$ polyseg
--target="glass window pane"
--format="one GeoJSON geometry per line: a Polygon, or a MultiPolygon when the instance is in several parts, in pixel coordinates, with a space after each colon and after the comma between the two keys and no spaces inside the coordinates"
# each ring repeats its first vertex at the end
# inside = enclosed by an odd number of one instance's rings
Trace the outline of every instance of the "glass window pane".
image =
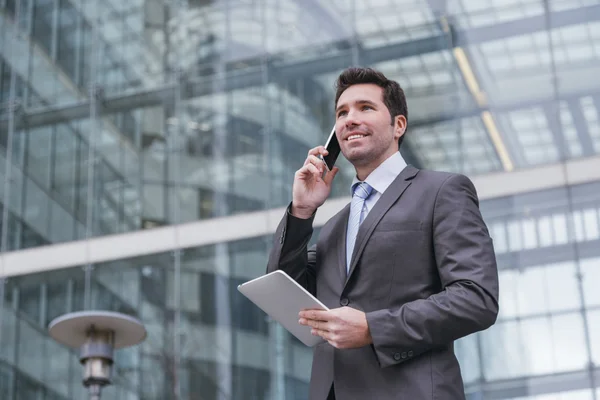
{"type": "Polygon", "coordinates": [[[518,271],[514,270],[501,270],[499,273],[499,285],[501,292],[499,299],[500,303],[498,319],[503,319],[515,317],[519,315],[518,304],[518,296],[519,290],[517,282],[520,275],[518,271]]]}
{"type": "Polygon", "coordinates": [[[545,282],[548,295],[548,311],[553,312],[568,310],[574,310],[580,308],[580,299],[575,266],[572,262],[566,263],[550,265],[544,268],[545,282]]]}
{"type": "Polygon", "coordinates": [[[494,242],[494,249],[497,254],[506,252],[508,250],[507,245],[505,225],[504,222],[499,221],[494,223],[490,224],[490,235],[494,242]]]}
{"type": "Polygon", "coordinates": [[[525,363],[525,355],[523,351],[523,336],[520,330],[520,325],[516,322],[511,322],[497,323],[489,329],[481,333],[483,369],[485,379],[492,380],[502,379],[524,375],[527,371],[525,363]]]}
{"type": "Polygon", "coordinates": [[[586,236],[586,240],[593,240],[598,239],[600,235],[599,230],[599,223],[598,216],[595,209],[588,209],[583,212],[583,220],[585,228],[586,236]]]}
{"type": "Polygon", "coordinates": [[[600,290],[598,290],[598,282],[600,282],[600,257],[596,258],[585,259],[580,261],[580,265],[583,279],[582,278],[582,283],[585,305],[587,307],[600,305],[600,290]]]}
{"type": "Polygon", "coordinates": [[[521,324],[521,330],[523,342],[524,360],[526,367],[526,374],[537,375],[550,373],[554,371],[553,347],[551,335],[547,334],[551,331],[551,325],[549,319],[545,318],[525,319],[521,324]]]}
{"type": "MultiPolygon", "coordinates": [[[[582,314],[578,312],[564,315],[559,315],[551,317],[551,326],[550,335],[552,339],[553,358],[552,362],[553,372],[558,372],[582,370],[586,367],[588,359],[582,314]],[[564,350],[569,349],[569,351],[564,350]]],[[[544,332],[536,332],[537,335],[544,335],[544,332]]],[[[531,336],[532,340],[535,340],[536,336],[531,336]]]]}
{"type": "Polygon", "coordinates": [[[582,317],[579,313],[557,316],[550,318],[539,318],[524,320],[522,324],[523,343],[527,374],[537,375],[561,372],[581,369],[585,366],[587,359],[582,317]],[[569,351],[565,351],[568,347],[569,351]]]}
{"type": "Polygon", "coordinates": [[[456,353],[460,364],[463,380],[468,383],[478,381],[481,377],[481,367],[479,362],[478,339],[478,335],[471,335],[457,341],[455,344],[456,353]]]}
{"type": "Polygon", "coordinates": [[[568,232],[566,218],[565,214],[555,214],[552,219],[553,221],[553,226],[555,237],[555,244],[566,244],[568,241],[568,232]]]}
{"type": "MultiPolygon", "coordinates": [[[[0,322],[0,326],[2,330],[0,345],[0,360],[2,360],[10,365],[14,365],[17,352],[15,348],[18,321],[14,313],[10,308],[5,306],[0,322]]],[[[0,362],[0,366],[4,364],[0,362]]]]}
{"type": "Polygon", "coordinates": [[[18,349],[17,364],[20,369],[28,375],[41,378],[45,372],[43,363],[40,360],[40,354],[44,354],[44,335],[40,332],[32,324],[25,320],[21,320],[19,326],[19,336],[17,339],[18,349]]]}
{"type": "Polygon", "coordinates": [[[522,249],[523,245],[521,225],[521,220],[511,221],[508,224],[508,229],[509,247],[511,251],[517,251],[522,249]]]}
{"type": "Polygon", "coordinates": [[[548,294],[545,285],[544,269],[540,266],[535,268],[528,268],[525,270],[520,272],[517,278],[518,296],[518,311],[521,316],[544,313],[547,309],[548,303],[547,298],[548,294]]]}
{"type": "Polygon", "coordinates": [[[589,330],[589,334],[591,339],[591,353],[592,363],[596,364],[600,363],[600,340],[597,339],[600,338],[600,310],[596,310],[592,311],[588,311],[587,314],[589,330]]]}
{"type": "Polygon", "coordinates": [[[527,219],[522,222],[523,226],[523,230],[524,246],[525,249],[531,249],[537,247],[538,245],[535,222],[533,219],[527,219]]]}
{"type": "Polygon", "coordinates": [[[553,234],[552,223],[550,217],[546,216],[540,218],[538,222],[538,231],[540,235],[540,246],[545,247],[552,245],[554,236],[553,234]]]}
{"type": "Polygon", "coordinates": [[[507,400],[593,400],[592,393],[590,389],[581,389],[579,390],[566,391],[562,391],[559,393],[555,393],[536,395],[525,396],[519,397],[515,397],[507,400]]]}
{"type": "Polygon", "coordinates": [[[574,228],[575,240],[578,242],[585,240],[585,236],[583,220],[582,213],[579,211],[574,211],[573,214],[573,220],[574,228]]]}

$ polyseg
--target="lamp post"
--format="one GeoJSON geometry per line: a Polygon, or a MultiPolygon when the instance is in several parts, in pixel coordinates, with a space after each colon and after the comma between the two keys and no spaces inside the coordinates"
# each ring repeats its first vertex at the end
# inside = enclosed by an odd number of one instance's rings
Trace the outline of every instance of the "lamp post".
{"type": "Polygon", "coordinates": [[[100,311],[84,311],[66,314],[55,319],[49,324],[49,334],[55,341],[72,348],[80,348],[80,361],[83,366],[83,385],[89,390],[90,400],[100,400],[102,388],[111,383],[113,359],[113,351],[119,349],[137,345],[145,339],[147,334],[146,330],[140,321],[130,316],[116,312],[100,311]]]}

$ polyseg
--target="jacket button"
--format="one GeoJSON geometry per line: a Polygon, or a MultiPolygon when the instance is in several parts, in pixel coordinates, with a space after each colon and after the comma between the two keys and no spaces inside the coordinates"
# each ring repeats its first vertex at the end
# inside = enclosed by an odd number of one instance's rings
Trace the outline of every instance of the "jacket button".
{"type": "Polygon", "coordinates": [[[346,306],[350,303],[349,302],[348,298],[342,298],[340,303],[342,306],[346,306]]]}
{"type": "Polygon", "coordinates": [[[413,351],[409,351],[408,353],[408,357],[412,357],[414,355],[413,351]]]}
{"type": "Polygon", "coordinates": [[[407,354],[406,352],[402,352],[401,357],[402,359],[406,359],[407,358],[407,354]]]}
{"type": "Polygon", "coordinates": [[[399,361],[401,358],[401,354],[399,353],[394,353],[393,358],[395,359],[393,360],[399,361]]]}

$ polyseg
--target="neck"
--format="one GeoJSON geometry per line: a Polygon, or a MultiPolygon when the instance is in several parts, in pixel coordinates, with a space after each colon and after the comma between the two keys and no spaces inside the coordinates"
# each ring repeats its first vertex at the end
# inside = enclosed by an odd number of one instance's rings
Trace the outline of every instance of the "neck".
{"type": "Polygon", "coordinates": [[[385,154],[380,158],[370,163],[362,165],[354,165],[356,173],[357,178],[361,181],[363,181],[376,169],[385,161],[397,151],[392,151],[388,153],[390,154],[385,154]]]}
{"type": "Polygon", "coordinates": [[[356,173],[357,178],[361,181],[363,181],[376,169],[378,165],[373,167],[368,166],[360,167],[355,167],[356,173]]]}

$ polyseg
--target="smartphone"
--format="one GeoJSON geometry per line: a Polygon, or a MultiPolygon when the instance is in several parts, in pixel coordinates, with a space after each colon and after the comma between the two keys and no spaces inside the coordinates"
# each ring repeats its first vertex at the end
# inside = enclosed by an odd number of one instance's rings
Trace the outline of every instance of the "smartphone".
{"type": "Polygon", "coordinates": [[[332,169],[338,157],[341,150],[336,134],[335,129],[335,124],[329,136],[325,145],[326,150],[329,151],[327,155],[323,157],[323,159],[329,171],[332,169]]]}

